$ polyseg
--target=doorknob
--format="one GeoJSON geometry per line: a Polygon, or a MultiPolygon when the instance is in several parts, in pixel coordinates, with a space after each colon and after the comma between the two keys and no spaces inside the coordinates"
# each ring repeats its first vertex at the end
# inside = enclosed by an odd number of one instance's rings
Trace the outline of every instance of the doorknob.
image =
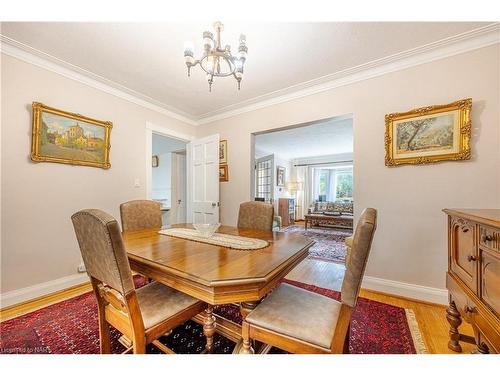
{"type": "Polygon", "coordinates": [[[179,198],[177,201],[178,204],[181,204],[181,200],[179,198]]]}
{"type": "Polygon", "coordinates": [[[212,207],[216,207],[216,203],[214,202],[212,202],[212,207]]]}

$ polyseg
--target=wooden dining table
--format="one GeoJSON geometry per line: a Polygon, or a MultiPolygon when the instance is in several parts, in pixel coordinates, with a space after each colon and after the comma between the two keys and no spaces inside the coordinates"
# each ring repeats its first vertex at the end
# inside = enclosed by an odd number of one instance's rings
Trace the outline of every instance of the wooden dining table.
{"type": "MultiPolygon", "coordinates": [[[[213,336],[216,331],[236,342],[241,338],[241,328],[236,324],[213,313],[213,306],[220,304],[239,304],[241,314],[244,318],[286,275],[306,257],[313,241],[297,233],[290,233],[263,231],[225,226],[220,226],[218,233],[268,240],[269,246],[255,250],[238,250],[191,240],[159,234],[158,229],[123,232],[123,238],[132,270],[207,303],[206,311],[194,319],[203,325],[203,331],[207,339],[205,352],[213,352],[213,336]]],[[[191,224],[179,224],[172,227],[192,228],[191,224]]]]}

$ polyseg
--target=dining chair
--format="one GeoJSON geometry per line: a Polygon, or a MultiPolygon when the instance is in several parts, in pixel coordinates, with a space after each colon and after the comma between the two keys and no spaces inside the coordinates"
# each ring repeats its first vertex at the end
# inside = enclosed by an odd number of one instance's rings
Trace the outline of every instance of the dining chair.
{"type": "Polygon", "coordinates": [[[253,353],[251,340],[257,340],[292,353],[349,353],[349,336],[351,316],[356,305],[362,280],[376,227],[377,211],[372,208],[366,208],[361,216],[356,227],[351,252],[341,289],[341,302],[337,301],[328,297],[299,288],[283,282],[274,290],[253,310],[246,316],[242,326],[242,346],[240,353],[253,353]]]}
{"type": "Polygon", "coordinates": [[[274,212],[274,208],[272,204],[256,201],[250,201],[248,202],[240,203],[237,228],[247,229],[251,229],[267,231],[271,231],[273,226],[274,212]]]}
{"type": "Polygon", "coordinates": [[[167,353],[174,353],[170,349],[157,340],[162,335],[195,316],[206,308],[206,304],[185,294],[157,282],[150,283],[140,288],[135,289],[131,271],[119,226],[116,220],[110,215],[98,209],[86,209],[73,214],[71,218],[85,266],[90,279],[98,304],[100,347],[101,353],[110,353],[110,325],[114,327],[126,337],[125,342],[132,344],[126,352],[131,350],[135,353],[145,353],[146,345],[152,343],[161,350],[167,353]]]}
{"type": "Polygon", "coordinates": [[[120,212],[122,227],[122,231],[133,231],[154,228],[161,228],[162,226],[161,204],[158,202],[150,200],[133,200],[120,204],[120,212]]]}

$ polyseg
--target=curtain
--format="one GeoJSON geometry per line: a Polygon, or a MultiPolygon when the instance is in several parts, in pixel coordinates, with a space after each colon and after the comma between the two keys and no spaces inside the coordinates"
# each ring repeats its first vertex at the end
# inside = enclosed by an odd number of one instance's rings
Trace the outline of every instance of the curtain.
{"type": "Polygon", "coordinates": [[[297,206],[297,220],[304,220],[304,215],[305,215],[313,200],[312,197],[312,187],[311,168],[307,166],[297,166],[296,169],[296,181],[301,184],[302,189],[300,189],[296,192],[297,206]]]}
{"type": "Polygon", "coordinates": [[[327,201],[332,202],[336,200],[336,171],[333,169],[329,169],[329,176],[327,190],[327,201]]]}

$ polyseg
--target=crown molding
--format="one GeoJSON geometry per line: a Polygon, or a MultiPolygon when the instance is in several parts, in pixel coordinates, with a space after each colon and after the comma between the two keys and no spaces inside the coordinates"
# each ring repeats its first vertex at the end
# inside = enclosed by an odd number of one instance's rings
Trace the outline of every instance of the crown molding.
{"type": "Polygon", "coordinates": [[[379,59],[354,67],[282,89],[238,103],[215,110],[196,117],[117,83],[0,34],[0,52],[56,73],[130,102],[194,126],[205,124],[297,99],[387,74],[492,45],[500,42],[500,23],[494,23],[484,27],[473,30],[379,59]]]}
{"type": "Polygon", "coordinates": [[[194,117],[188,114],[112,81],[86,70],[60,59],[0,34],[0,51],[5,54],[18,59],[53,72],[109,94],[154,111],[194,126],[198,124],[194,117]]]}
{"type": "Polygon", "coordinates": [[[500,23],[494,23],[489,25],[405,51],[338,72],[282,89],[201,115],[198,119],[199,124],[206,124],[245,113],[319,93],[358,82],[434,61],[499,43],[500,39],[500,23]]]}

